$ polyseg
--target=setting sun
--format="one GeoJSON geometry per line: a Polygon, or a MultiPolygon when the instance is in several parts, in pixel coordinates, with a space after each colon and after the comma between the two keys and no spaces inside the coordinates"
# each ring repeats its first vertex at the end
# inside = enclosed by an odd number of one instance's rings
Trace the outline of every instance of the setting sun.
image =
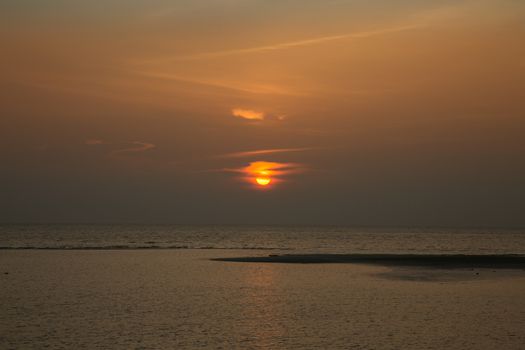
{"type": "Polygon", "coordinates": [[[266,186],[270,184],[271,183],[271,179],[269,178],[261,177],[257,177],[255,180],[258,185],[262,186],[266,186]]]}
{"type": "Polygon", "coordinates": [[[239,179],[250,184],[254,188],[272,188],[277,184],[281,184],[288,181],[287,177],[290,175],[300,173],[305,171],[305,169],[301,164],[295,163],[285,163],[261,161],[255,161],[244,167],[231,169],[229,171],[239,172],[243,175],[239,179]]]}

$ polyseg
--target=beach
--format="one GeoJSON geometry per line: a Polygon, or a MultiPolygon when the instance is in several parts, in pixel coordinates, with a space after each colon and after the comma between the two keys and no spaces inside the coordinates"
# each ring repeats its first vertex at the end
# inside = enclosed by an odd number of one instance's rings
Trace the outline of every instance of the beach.
{"type": "Polygon", "coordinates": [[[267,251],[207,249],[47,250],[0,250],[0,299],[0,349],[95,349],[99,348],[126,349],[409,349],[521,349],[525,341],[525,275],[521,270],[462,269],[447,270],[346,263],[322,264],[290,264],[214,261],[210,259],[269,255],[267,251]]]}

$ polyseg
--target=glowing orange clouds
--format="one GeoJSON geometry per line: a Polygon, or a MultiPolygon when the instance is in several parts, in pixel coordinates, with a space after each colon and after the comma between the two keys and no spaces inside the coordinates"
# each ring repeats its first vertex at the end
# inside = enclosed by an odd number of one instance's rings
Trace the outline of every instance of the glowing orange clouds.
{"type": "Polygon", "coordinates": [[[238,158],[256,156],[263,155],[281,153],[300,152],[314,150],[317,148],[309,147],[303,147],[301,148],[290,148],[270,149],[266,149],[250,151],[236,152],[220,155],[217,157],[226,158],[238,158]]]}
{"type": "Polygon", "coordinates": [[[242,179],[257,188],[269,188],[278,183],[282,183],[287,175],[294,173],[298,173],[304,170],[299,164],[293,163],[284,163],[260,161],[250,163],[248,166],[235,170],[242,173],[243,175],[242,179]]]}
{"type": "Polygon", "coordinates": [[[253,121],[260,120],[264,120],[265,116],[266,115],[262,112],[252,110],[237,108],[236,108],[232,110],[232,112],[233,116],[249,120],[255,120],[253,121]]]}

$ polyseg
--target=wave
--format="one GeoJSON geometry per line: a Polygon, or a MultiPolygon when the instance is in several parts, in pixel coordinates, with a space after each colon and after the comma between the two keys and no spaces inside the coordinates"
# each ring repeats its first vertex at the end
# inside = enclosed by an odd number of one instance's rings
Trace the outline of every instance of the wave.
{"type": "Polygon", "coordinates": [[[486,255],[450,254],[292,254],[276,255],[245,257],[219,258],[210,259],[216,261],[240,262],[275,263],[306,264],[339,263],[368,264],[390,266],[409,266],[443,268],[496,268],[525,269],[525,255],[512,254],[486,255]]]}

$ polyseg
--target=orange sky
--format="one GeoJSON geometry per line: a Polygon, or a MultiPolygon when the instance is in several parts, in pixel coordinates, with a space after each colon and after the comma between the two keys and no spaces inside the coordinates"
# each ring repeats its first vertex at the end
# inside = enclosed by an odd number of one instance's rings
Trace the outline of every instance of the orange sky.
{"type": "Polygon", "coordinates": [[[127,221],[201,223],[315,223],[369,225],[435,225],[514,226],[525,225],[525,164],[522,159],[525,152],[525,2],[514,0],[449,1],[350,1],[292,0],[273,2],[263,0],[147,1],[7,0],[0,4],[1,43],[0,124],[3,197],[0,201],[0,221],[127,221]],[[273,182],[269,191],[253,191],[230,169],[245,169],[255,162],[293,164],[297,171],[273,182]]]}

